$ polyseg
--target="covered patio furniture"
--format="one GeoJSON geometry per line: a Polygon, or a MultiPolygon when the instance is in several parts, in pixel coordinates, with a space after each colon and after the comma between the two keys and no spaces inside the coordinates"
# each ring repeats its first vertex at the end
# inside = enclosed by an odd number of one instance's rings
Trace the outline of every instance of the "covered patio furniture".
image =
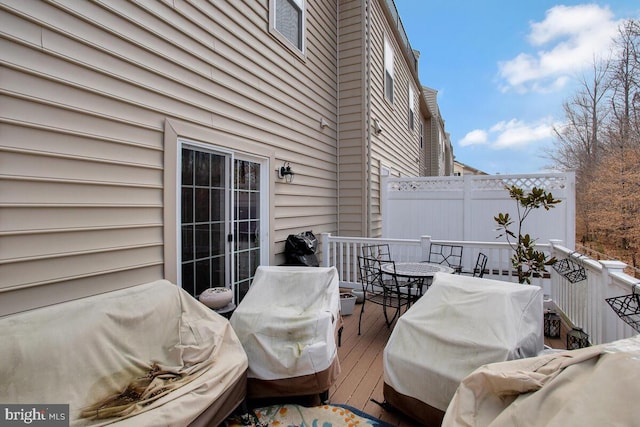
{"type": "MultiPolygon", "coordinates": [[[[98,426],[107,425],[122,427],[155,426],[217,426],[245,400],[246,388],[247,357],[228,320],[199,302],[178,286],[165,280],[147,283],[5,316],[0,319],[0,400],[4,403],[18,404],[29,410],[34,405],[69,404],[69,418],[60,422],[32,422],[33,426],[44,425],[98,426]]],[[[8,425],[27,425],[19,420],[8,425]]]]}
{"type": "Polygon", "coordinates": [[[420,299],[398,320],[385,348],[383,360],[384,374],[384,397],[387,402],[425,425],[440,425],[445,411],[459,384],[468,374],[484,364],[534,356],[544,348],[542,332],[543,308],[542,290],[538,286],[523,285],[451,274],[437,273],[428,292],[420,299]]]}
{"type": "Polygon", "coordinates": [[[480,367],[464,379],[455,394],[446,412],[443,423],[445,427],[520,426],[533,425],[542,426],[638,426],[640,421],[637,411],[637,397],[640,393],[640,335],[634,337],[582,349],[552,353],[530,358],[490,364],[480,367]]]}
{"type": "Polygon", "coordinates": [[[326,393],[340,372],[337,354],[336,335],[341,325],[338,274],[335,267],[287,267],[259,266],[251,287],[229,320],[249,358],[247,394],[248,398],[260,398],[290,396],[301,396],[326,393]]]}

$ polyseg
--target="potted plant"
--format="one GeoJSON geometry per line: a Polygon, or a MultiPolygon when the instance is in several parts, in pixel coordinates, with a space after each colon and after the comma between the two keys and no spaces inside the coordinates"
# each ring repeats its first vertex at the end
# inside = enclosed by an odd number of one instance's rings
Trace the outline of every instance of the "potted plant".
{"type": "Polygon", "coordinates": [[[348,292],[340,292],[341,315],[349,315],[353,314],[354,309],[356,301],[356,297],[352,293],[348,292]]]}

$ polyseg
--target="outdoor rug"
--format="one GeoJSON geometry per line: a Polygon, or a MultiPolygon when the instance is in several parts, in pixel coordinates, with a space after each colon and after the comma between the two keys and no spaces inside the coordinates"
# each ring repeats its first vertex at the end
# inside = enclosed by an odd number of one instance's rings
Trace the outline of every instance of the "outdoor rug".
{"type": "Polygon", "coordinates": [[[308,407],[292,404],[281,404],[257,408],[247,414],[233,415],[226,420],[225,425],[229,427],[243,427],[247,426],[258,427],[274,426],[279,427],[349,427],[364,426],[391,427],[393,426],[354,408],[344,405],[327,405],[308,407]]]}

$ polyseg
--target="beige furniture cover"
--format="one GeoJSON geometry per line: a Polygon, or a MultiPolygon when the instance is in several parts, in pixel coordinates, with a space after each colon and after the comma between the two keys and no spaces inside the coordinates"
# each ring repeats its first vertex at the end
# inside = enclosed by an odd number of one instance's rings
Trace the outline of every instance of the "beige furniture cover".
{"type": "Polygon", "coordinates": [[[543,314],[543,294],[539,287],[437,272],[429,290],[403,315],[399,318],[384,351],[384,396],[389,403],[427,425],[438,425],[460,382],[470,373],[484,364],[534,356],[544,348],[542,332],[543,314]]]}
{"type": "Polygon", "coordinates": [[[632,338],[578,350],[547,354],[538,357],[492,364],[482,366],[464,379],[451,402],[444,418],[443,426],[451,427],[456,426],[506,426],[640,426],[640,416],[638,412],[638,397],[640,393],[640,335],[632,338]]]}
{"type": "Polygon", "coordinates": [[[176,426],[218,424],[243,400],[246,392],[247,357],[227,320],[213,312],[175,285],[163,280],[0,318],[0,398],[3,403],[36,404],[59,403],[70,405],[70,424],[76,426],[114,424],[120,426],[176,426]],[[110,399],[111,405],[103,405],[110,399]]]}
{"type": "Polygon", "coordinates": [[[250,289],[231,317],[230,321],[248,356],[249,362],[247,395],[254,398],[306,395],[326,392],[339,373],[335,334],[340,322],[339,280],[337,270],[333,267],[293,267],[259,266],[250,289]]]}

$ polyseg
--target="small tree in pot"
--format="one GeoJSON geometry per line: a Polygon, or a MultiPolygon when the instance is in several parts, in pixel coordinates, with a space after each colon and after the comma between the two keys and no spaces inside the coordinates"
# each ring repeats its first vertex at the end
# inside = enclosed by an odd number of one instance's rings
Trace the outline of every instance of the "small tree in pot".
{"type": "Polygon", "coordinates": [[[546,272],[546,265],[552,265],[557,261],[555,257],[550,258],[544,252],[535,250],[536,239],[531,238],[529,234],[522,234],[523,223],[532,211],[541,207],[548,210],[561,201],[553,198],[551,193],[539,188],[534,187],[530,192],[526,193],[519,187],[513,185],[505,187],[509,193],[511,198],[516,200],[518,216],[517,225],[517,234],[510,229],[515,220],[507,213],[499,213],[494,219],[498,225],[497,230],[502,232],[497,238],[505,237],[510,247],[515,251],[511,259],[513,267],[517,270],[519,282],[530,284],[532,275],[546,272]]]}

